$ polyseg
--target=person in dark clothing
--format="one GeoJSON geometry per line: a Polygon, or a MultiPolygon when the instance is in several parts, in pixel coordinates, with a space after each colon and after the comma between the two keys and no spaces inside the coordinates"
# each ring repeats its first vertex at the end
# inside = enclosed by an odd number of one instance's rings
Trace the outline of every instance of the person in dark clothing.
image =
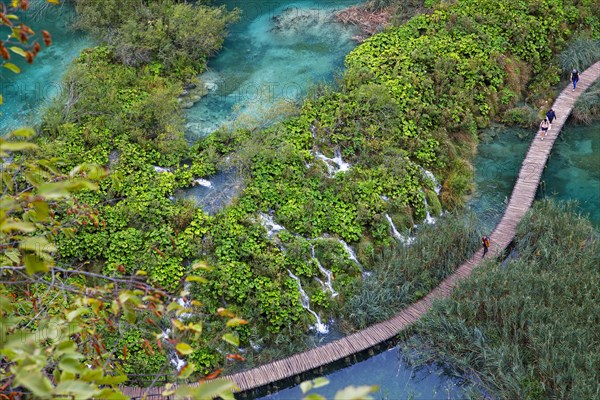
{"type": "Polygon", "coordinates": [[[573,69],[573,71],[571,73],[570,81],[571,80],[573,84],[573,90],[571,91],[575,91],[579,77],[580,72],[576,69],[573,69]]]}
{"type": "Polygon", "coordinates": [[[483,258],[486,255],[490,246],[490,240],[488,236],[486,235],[482,237],[483,253],[483,258]]]}
{"type": "Polygon", "coordinates": [[[548,129],[551,129],[551,125],[553,121],[556,117],[556,115],[553,109],[551,108],[546,114],[546,116],[550,124],[550,128],[548,129]]]}

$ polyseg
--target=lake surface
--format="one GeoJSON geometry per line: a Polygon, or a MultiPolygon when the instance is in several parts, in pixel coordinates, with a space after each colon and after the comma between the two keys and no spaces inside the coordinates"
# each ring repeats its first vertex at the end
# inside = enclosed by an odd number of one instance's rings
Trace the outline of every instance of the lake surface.
{"type": "Polygon", "coordinates": [[[0,93],[3,97],[4,103],[0,108],[0,135],[4,135],[10,131],[25,125],[33,125],[38,122],[44,108],[53,98],[63,90],[62,78],[71,63],[83,49],[91,45],[91,40],[80,32],[75,32],[68,28],[72,22],[74,15],[72,7],[66,5],[54,6],[46,4],[45,1],[39,0],[31,3],[31,7],[23,21],[35,31],[42,48],[32,65],[27,64],[22,57],[11,53],[11,60],[21,68],[21,74],[16,74],[4,68],[0,68],[0,93]],[[40,32],[43,28],[52,34],[53,44],[46,48],[41,40],[40,32]]]}
{"type": "Polygon", "coordinates": [[[325,81],[330,83],[336,71],[342,68],[345,55],[357,44],[352,38],[356,32],[354,28],[344,26],[334,21],[332,13],[359,2],[347,0],[323,1],[290,1],[226,0],[214,2],[218,5],[226,5],[228,9],[239,8],[242,12],[241,20],[230,28],[230,33],[220,54],[209,62],[207,72],[199,77],[213,90],[186,113],[187,120],[186,133],[190,141],[205,136],[240,114],[259,118],[267,114],[276,102],[297,102],[311,85],[325,81]]]}

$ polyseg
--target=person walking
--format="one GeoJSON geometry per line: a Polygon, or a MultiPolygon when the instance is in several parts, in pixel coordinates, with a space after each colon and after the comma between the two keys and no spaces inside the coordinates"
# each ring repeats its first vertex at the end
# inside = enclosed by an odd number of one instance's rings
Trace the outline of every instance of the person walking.
{"type": "Polygon", "coordinates": [[[552,108],[546,113],[546,117],[548,120],[550,125],[549,129],[551,129],[552,123],[553,121],[556,117],[556,115],[553,109],[552,108]]]}
{"type": "Polygon", "coordinates": [[[484,235],[481,240],[482,240],[483,252],[483,256],[484,258],[487,253],[490,246],[490,240],[488,236],[486,235],[484,235]]]}
{"type": "Polygon", "coordinates": [[[543,118],[545,119],[540,123],[540,130],[541,140],[543,141],[546,134],[549,128],[550,128],[550,124],[547,118],[543,118]]]}
{"type": "Polygon", "coordinates": [[[576,68],[574,69],[573,69],[571,73],[570,80],[572,81],[573,87],[572,91],[575,91],[579,77],[580,74],[578,70],[576,68]]]}

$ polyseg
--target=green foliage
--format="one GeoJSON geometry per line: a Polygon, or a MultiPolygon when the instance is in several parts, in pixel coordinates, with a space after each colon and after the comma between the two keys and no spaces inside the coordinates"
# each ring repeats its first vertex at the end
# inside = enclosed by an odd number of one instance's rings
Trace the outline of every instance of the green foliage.
{"type": "Polygon", "coordinates": [[[190,78],[204,70],[207,58],[213,55],[221,48],[228,25],[239,19],[239,11],[228,12],[224,7],[213,7],[197,4],[191,4],[168,1],[144,2],[114,0],[99,2],[92,0],[77,0],[76,7],[78,18],[78,27],[90,31],[113,46],[115,54],[123,64],[136,67],[143,65],[151,65],[153,73],[162,73],[182,78],[190,78]]]}
{"type": "Polygon", "coordinates": [[[449,215],[432,226],[426,225],[419,228],[415,243],[409,246],[396,246],[388,248],[376,256],[371,269],[372,274],[369,278],[358,283],[353,293],[349,297],[342,312],[345,321],[355,328],[362,328],[376,322],[388,319],[400,310],[427,294],[459,265],[470,257],[479,245],[480,232],[478,232],[474,215],[457,216],[449,215]]]}
{"type": "Polygon", "coordinates": [[[597,234],[589,222],[576,214],[572,207],[545,201],[536,204],[519,225],[512,257],[503,262],[491,260],[476,270],[470,278],[454,290],[450,299],[434,304],[432,311],[416,324],[416,334],[407,345],[417,356],[415,362],[441,360],[460,372],[472,374],[485,391],[499,398],[592,398],[597,397],[600,367],[600,337],[590,318],[600,315],[598,291],[600,280],[599,265],[600,246],[597,234]]]}

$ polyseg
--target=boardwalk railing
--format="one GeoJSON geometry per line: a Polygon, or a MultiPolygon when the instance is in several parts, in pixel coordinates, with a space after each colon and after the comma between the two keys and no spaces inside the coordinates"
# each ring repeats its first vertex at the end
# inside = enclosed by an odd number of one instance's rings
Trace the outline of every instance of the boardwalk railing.
{"type": "MultiPolygon", "coordinates": [[[[449,296],[453,288],[462,280],[469,276],[482,259],[482,250],[479,250],[425,297],[401,311],[391,319],[375,324],[360,331],[324,345],[293,356],[225,377],[234,382],[243,391],[259,388],[315,369],[340,360],[373,347],[392,338],[416,321],[430,309],[433,300],[449,296]]],[[[492,246],[489,253],[496,255],[504,251],[514,238],[517,225],[531,206],[535,197],[542,173],[553,145],[569,115],[579,95],[592,85],[600,76],[600,60],[581,74],[576,92],[572,90],[570,85],[560,94],[552,106],[557,116],[544,140],[537,135],[532,141],[522,165],[508,205],[502,218],[491,235],[492,246]]],[[[154,388],[148,391],[140,388],[123,388],[124,393],[131,396],[140,395],[146,392],[152,394],[160,393],[162,388],[154,388]]]]}

